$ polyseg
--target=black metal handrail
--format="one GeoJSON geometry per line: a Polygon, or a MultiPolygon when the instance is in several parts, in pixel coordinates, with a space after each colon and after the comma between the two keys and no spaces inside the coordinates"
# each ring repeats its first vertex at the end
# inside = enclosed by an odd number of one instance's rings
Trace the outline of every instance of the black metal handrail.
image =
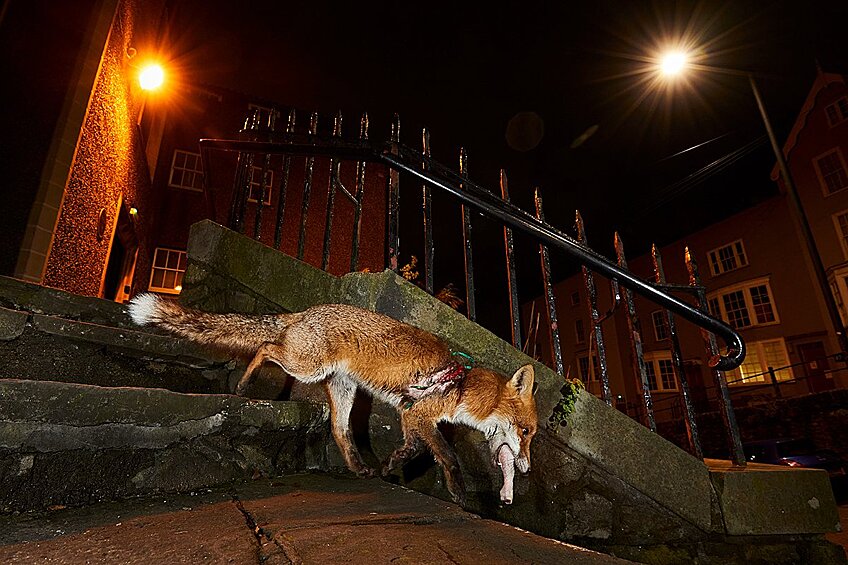
{"type": "Polygon", "coordinates": [[[380,145],[367,141],[348,141],[337,138],[330,139],[293,134],[280,135],[281,141],[269,141],[200,139],[201,150],[214,149],[247,153],[323,156],[360,161],[378,162],[416,177],[425,182],[450,194],[484,214],[522,231],[541,242],[561,250],[574,257],[584,265],[619,283],[626,288],[664,307],[696,325],[721,337],[727,348],[726,355],[717,355],[710,360],[710,366],[725,372],[740,366],[745,356],[745,344],[739,333],[722,321],[710,316],[663,290],[664,286],[645,281],[622,269],[598,253],[559,230],[551,226],[418,151],[395,142],[380,145]]]}

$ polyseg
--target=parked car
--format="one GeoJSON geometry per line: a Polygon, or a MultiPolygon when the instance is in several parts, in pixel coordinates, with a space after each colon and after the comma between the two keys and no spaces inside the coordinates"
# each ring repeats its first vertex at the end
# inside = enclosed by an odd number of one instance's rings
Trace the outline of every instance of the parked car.
{"type": "Polygon", "coordinates": [[[841,459],[838,454],[830,450],[816,449],[812,442],[806,439],[792,438],[780,438],[754,441],[743,444],[743,450],[749,462],[772,464],[803,468],[814,468],[826,470],[831,478],[840,477],[846,475],[846,462],[841,459]]]}

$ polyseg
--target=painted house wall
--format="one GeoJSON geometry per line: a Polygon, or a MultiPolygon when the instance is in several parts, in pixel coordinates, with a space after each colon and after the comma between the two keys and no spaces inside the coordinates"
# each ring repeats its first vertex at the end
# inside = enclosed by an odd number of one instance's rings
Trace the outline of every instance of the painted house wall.
{"type": "MultiPolygon", "coordinates": [[[[766,340],[784,339],[789,364],[801,364],[791,370],[798,381],[780,385],[784,395],[809,393],[812,385],[806,378],[812,372],[811,363],[804,364],[801,349],[821,342],[826,354],[835,354],[838,349],[800,234],[799,227],[785,193],[661,248],[666,277],[670,283],[687,284],[688,276],[684,260],[684,250],[688,246],[700,268],[701,279],[709,295],[753,281],[767,281],[778,322],[742,329],[740,333],[749,345],[766,340]],[[748,265],[716,275],[710,269],[709,252],[742,239],[748,265]]],[[[823,108],[847,93],[844,80],[829,81],[815,83],[793,133],[792,143],[788,144],[789,164],[815,235],[817,245],[833,280],[846,265],[846,255],[833,219],[834,214],[848,210],[848,189],[825,197],[813,159],[837,146],[848,157],[848,120],[832,127],[827,122],[823,108]]],[[[629,412],[638,410],[640,390],[630,351],[627,323],[624,312],[619,310],[604,326],[613,399],[623,395],[629,412]]],[[[576,274],[554,286],[564,363],[574,377],[578,358],[588,350],[588,345],[575,342],[575,322],[582,318],[587,337],[590,329],[582,277],[576,274]],[[580,304],[572,304],[571,295],[579,295],[580,304]]],[[[696,409],[706,409],[716,397],[713,372],[708,366],[701,332],[688,322],[676,319],[685,367],[696,409]]],[[[636,297],[643,347],[647,356],[669,350],[669,340],[656,340],[651,313],[660,309],[648,300],[636,297]]],[[[656,392],[653,397],[658,421],[679,419],[680,411],[667,408],[679,403],[679,392],[656,392]]],[[[550,365],[552,357],[546,322],[544,301],[540,298],[533,303],[542,316],[538,339],[540,358],[550,365]]],[[[774,394],[768,387],[744,384],[731,385],[733,401],[740,405],[748,397],[774,394]]],[[[630,269],[640,278],[654,280],[650,255],[644,255],[629,260],[630,269]]],[[[823,387],[848,387],[848,378],[831,361],[823,387]]],[[[611,304],[609,283],[601,279],[598,283],[599,307],[603,313],[611,304]]],[[[526,327],[531,304],[523,306],[526,327]]],[[[589,390],[598,394],[598,384],[589,383],[589,390]]],[[[844,293],[848,286],[839,286],[844,293]]]]}
{"type": "MultiPolygon", "coordinates": [[[[113,235],[121,203],[143,206],[150,200],[149,183],[145,173],[146,163],[136,124],[141,101],[128,49],[132,47],[140,50],[155,43],[163,2],[140,2],[126,0],[119,3],[115,9],[79,134],[69,175],[67,179],[42,281],[46,285],[89,296],[100,296],[106,266],[112,246],[113,235]],[[105,231],[98,237],[101,210],[105,218],[105,231]]],[[[140,248],[149,247],[148,230],[139,225],[137,232],[140,248]]],[[[101,14],[102,19],[108,12],[108,5],[101,14]]]]}

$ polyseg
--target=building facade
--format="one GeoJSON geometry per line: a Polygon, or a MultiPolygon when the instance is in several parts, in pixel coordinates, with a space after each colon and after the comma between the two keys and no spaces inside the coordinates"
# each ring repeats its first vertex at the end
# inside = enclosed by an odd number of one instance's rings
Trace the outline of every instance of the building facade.
{"type": "MultiPolygon", "coordinates": [[[[142,91],[136,78],[143,63],[157,59],[169,72],[169,27],[179,21],[172,1],[94,0],[66,6],[50,2],[10,3],[0,34],[4,47],[4,65],[20,82],[17,91],[27,94],[15,103],[24,110],[19,121],[8,125],[23,150],[3,155],[10,160],[2,203],[10,220],[0,227],[2,246],[0,273],[84,295],[123,301],[136,292],[147,290],[168,294],[179,294],[186,263],[186,247],[190,225],[206,217],[227,225],[232,205],[236,155],[213,151],[203,163],[198,143],[201,138],[236,139],[248,116],[255,112],[265,124],[273,113],[284,127],[290,109],[230,89],[189,83],[172,73],[161,92],[142,91]],[[61,57],[40,48],[43,32],[69,37],[61,57]],[[29,59],[11,56],[24,51],[33,55],[29,59]]],[[[257,202],[264,163],[253,167],[243,231],[273,245],[280,200],[285,196],[281,250],[298,255],[301,224],[307,225],[303,260],[321,265],[330,175],[330,160],[314,158],[311,176],[307,175],[306,157],[293,158],[285,176],[282,156],[267,162],[269,170],[262,207],[257,202]],[[311,194],[307,212],[302,199],[308,176],[311,194]]],[[[369,210],[361,225],[358,269],[381,270],[384,266],[385,170],[371,165],[363,189],[363,208],[369,210]]],[[[338,275],[350,270],[354,207],[338,198],[332,220],[332,245],[328,270],[338,275]]],[[[339,177],[344,187],[355,187],[356,163],[343,162],[339,177]]],[[[319,133],[332,132],[334,116],[318,116],[319,133]]],[[[308,113],[297,116],[299,128],[305,129],[311,117],[308,113]]],[[[359,117],[348,122],[351,132],[358,135],[359,117]]]]}
{"type": "MultiPolygon", "coordinates": [[[[838,355],[840,348],[802,236],[800,225],[781,181],[779,195],[659,249],[668,283],[689,284],[689,275],[684,258],[687,249],[699,267],[702,285],[706,288],[709,312],[739,330],[749,348],[743,366],[725,374],[735,406],[778,396],[800,395],[848,386],[848,373],[838,355]]],[[[848,148],[848,93],[843,76],[819,72],[783,149],[844,323],[848,316],[848,148]]],[[[592,393],[601,396],[600,366],[583,276],[578,274],[554,286],[563,359],[570,376],[580,378],[592,393]]],[[[646,372],[658,421],[676,421],[682,417],[680,379],[672,360],[671,338],[665,311],[638,295],[635,299],[646,372]]],[[[614,311],[601,323],[606,362],[614,404],[638,418],[642,412],[641,379],[634,358],[624,306],[614,309],[610,283],[597,277],[599,312],[614,311]]],[[[717,389],[700,329],[680,319],[676,324],[685,374],[696,411],[715,409],[717,389]]],[[[643,279],[656,280],[652,258],[648,255],[629,260],[630,270],[643,279]]],[[[537,340],[543,360],[552,360],[549,333],[542,322],[537,340]]],[[[543,300],[539,299],[523,311],[546,312],[543,300]]]]}

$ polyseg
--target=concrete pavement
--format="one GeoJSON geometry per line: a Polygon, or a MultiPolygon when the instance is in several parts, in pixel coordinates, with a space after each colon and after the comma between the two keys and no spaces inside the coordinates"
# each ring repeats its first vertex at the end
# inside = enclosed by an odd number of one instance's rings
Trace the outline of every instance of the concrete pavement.
{"type": "Polygon", "coordinates": [[[308,564],[312,563],[519,564],[621,564],[629,562],[545,538],[465,512],[455,505],[377,479],[365,480],[322,474],[304,474],[272,479],[262,479],[225,489],[194,494],[141,499],[74,509],[56,509],[48,513],[0,517],[0,563],[25,563],[72,564],[95,563],[223,563],[308,564]]]}

